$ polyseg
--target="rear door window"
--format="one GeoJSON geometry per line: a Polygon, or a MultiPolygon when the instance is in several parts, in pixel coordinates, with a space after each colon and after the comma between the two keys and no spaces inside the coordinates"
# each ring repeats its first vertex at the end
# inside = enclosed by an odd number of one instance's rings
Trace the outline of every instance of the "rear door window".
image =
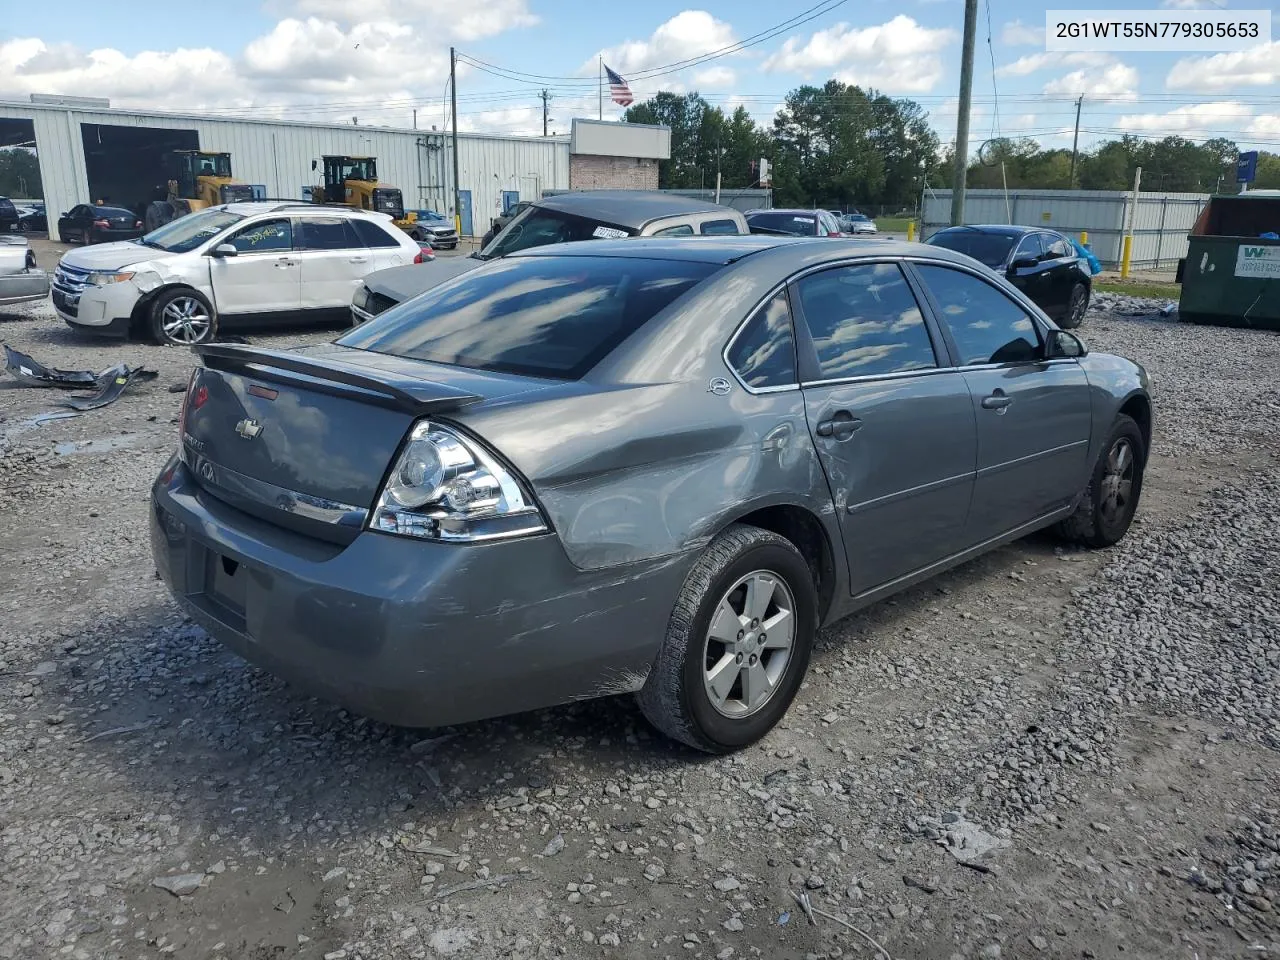
{"type": "Polygon", "coordinates": [[[729,219],[708,220],[701,224],[700,231],[701,235],[740,235],[740,230],[736,221],[729,219]]]}
{"type": "Polygon", "coordinates": [[[691,236],[695,234],[692,225],[687,224],[679,224],[655,231],[652,235],[656,237],[685,236],[691,236]]]}
{"type": "Polygon", "coordinates": [[[1013,262],[1023,259],[1038,260],[1042,258],[1043,248],[1040,234],[1029,234],[1020,241],[1012,257],[1013,262]]]}
{"type": "Polygon", "coordinates": [[[1051,237],[1045,236],[1047,253],[1054,259],[1075,258],[1077,255],[1073,247],[1068,241],[1061,237],[1051,237]]]}
{"type": "Polygon", "coordinates": [[[390,234],[388,230],[383,228],[371,220],[353,219],[349,221],[357,236],[364,246],[371,248],[399,247],[399,243],[396,237],[390,234]]]}
{"type": "Polygon", "coordinates": [[[722,266],[717,264],[620,257],[568,256],[526,256],[496,261],[389,309],[338,341],[343,346],[471,368],[562,379],[579,379],[627,338],[673,302],[722,266]]]}
{"type": "Polygon", "coordinates": [[[304,217],[299,220],[299,241],[298,248],[302,250],[336,250],[362,248],[366,245],[356,235],[351,219],[334,217],[304,217]]]}
{"type": "Polygon", "coordinates": [[[821,380],[885,375],[935,367],[937,363],[929,331],[911,290],[896,263],[879,263],[838,267],[802,278],[796,285],[803,313],[816,351],[821,380]]]}

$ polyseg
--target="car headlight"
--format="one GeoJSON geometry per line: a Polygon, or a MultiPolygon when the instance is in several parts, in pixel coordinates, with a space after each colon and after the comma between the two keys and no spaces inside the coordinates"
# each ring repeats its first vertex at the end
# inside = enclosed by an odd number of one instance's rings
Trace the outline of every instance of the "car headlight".
{"type": "Polygon", "coordinates": [[[124,282],[130,280],[135,276],[134,272],[94,271],[89,274],[87,279],[90,284],[98,286],[105,286],[113,283],[124,282]]]}
{"type": "Polygon", "coordinates": [[[369,291],[367,287],[362,285],[356,292],[353,297],[353,306],[359,309],[365,309],[367,305],[369,296],[369,291]]]}
{"type": "Polygon", "coordinates": [[[549,529],[543,516],[520,481],[478,442],[436,422],[418,421],[387,478],[368,524],[372,530],[436,541],[471,542],[544,533],[549,529]]]}

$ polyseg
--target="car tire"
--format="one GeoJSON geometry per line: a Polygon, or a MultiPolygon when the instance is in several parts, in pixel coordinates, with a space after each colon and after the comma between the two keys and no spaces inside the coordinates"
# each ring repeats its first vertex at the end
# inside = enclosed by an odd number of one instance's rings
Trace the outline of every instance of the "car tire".
{"type": "Polygon", "coordinates": [[[210,342],[215,338],[217,331],[217,316],[208,300],[195,289],[179,287],[162,293],[152,302],[149,314],[150,330],[155,341],[163,345],[188,346],[210,342]]]}
{"type": "Polygon", "coordinates": [[[806,673],[818,620],[818,600],[810,567],[791,541],[761,528],[735,524],[714,538],[690,570],[672,611],[663,645],[645,683],[637,696],[643,714],[659,731],[680,742],[709,753],[724,754],[750,745],[770,731],[787,711],[806,673]],[[776,632],[772,641],[759,625],[773,623],[779,631],[790,627],[790,636],[776,632]],[[751,683],[763,683],[763,693],[755,695],[751,683]],[[718,615],[724,619],[713,635],[713,624],[718,615]],[[779,619],[790,605],[790,618],[779,619]]]}
{"type": "Polygon", "coordinates": [[[1059,321],[1059,326],[1064,329],[1074,329],[1080,326],[1083,321],[1088,308],[1090,297],[1088,288],[1083,284],[1075,284],[1070,291],[1067,307],[1059,321]]]}
{"type": "Polygon", "coordinates": [[[1088,486],[1075,512],[1058,526],[1058,534],[1066,540],[1096,548],[1110,547],[1124,537],[1130,527],[1141,496],[1146,460],[1146,451],[1142,431],[1131,417],[1121,414],[1117,418],[1092,470],[1088,486]]]}

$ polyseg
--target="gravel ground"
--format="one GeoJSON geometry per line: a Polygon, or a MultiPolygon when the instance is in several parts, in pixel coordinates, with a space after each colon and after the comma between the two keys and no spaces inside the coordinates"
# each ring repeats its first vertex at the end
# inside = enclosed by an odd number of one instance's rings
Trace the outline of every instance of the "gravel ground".
{"type": "MultiPolygon", "coordinates": [[[[161,372],[104,410],[37,425],[58,395],[0,379],[0,958],[194,958],[817,957],[1280,957],[1280,546],[1279,339],[1274,334],[1184,326],[1151,315],[1160,304],[1102,296],[1080,332],[1092,346],[1137,358],[1154,377],[1158,432],[1139,518],[1125,543],[1101,554],[1064,549],[1046,535],[1008,547],[825,630],[792,713],[763,743],[732,758],[699,757],[652,735],[629,700],[607,700],[429,733],[386,728],[311,699],[233,657],[178,614],[153,575],[145,529],[146,488],[172,448],[190,353],[138,343],[104,344],[73,338],[43,306],[0,315],[0,338],[52,366],[101,368],[125,360],[161,372]]],[[[325,331],[250,337],[285,346],[333,336],[325,331]]]]}

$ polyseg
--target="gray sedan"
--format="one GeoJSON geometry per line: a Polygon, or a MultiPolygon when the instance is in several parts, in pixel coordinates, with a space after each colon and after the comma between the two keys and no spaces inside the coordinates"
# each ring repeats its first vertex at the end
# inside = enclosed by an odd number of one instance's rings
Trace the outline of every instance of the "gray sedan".
{"type": "Polygon", "coordinates": [[[327,345],[287,351],[205,344],[184,400],[180,447],[152,487],[151,535],[157,569],[184,610],[237,652],[309,690],[384,721],[415,727],[448,724],[610,694],[635,693],[648,719],[670,736],[708,752],[734,751],[762,737],[782,716],[802,683],[818,627],[998,546],[1048,526],[1074,541],[1102,548],[1124,537],[1139,502],[1153,416],[1144,370],[1119,357],[1090,353],[1004,280],[962,254],[916,244],[753,237],[712,240],[629,239],[546,246],[494,261],[398,306],[327,345]]]}

